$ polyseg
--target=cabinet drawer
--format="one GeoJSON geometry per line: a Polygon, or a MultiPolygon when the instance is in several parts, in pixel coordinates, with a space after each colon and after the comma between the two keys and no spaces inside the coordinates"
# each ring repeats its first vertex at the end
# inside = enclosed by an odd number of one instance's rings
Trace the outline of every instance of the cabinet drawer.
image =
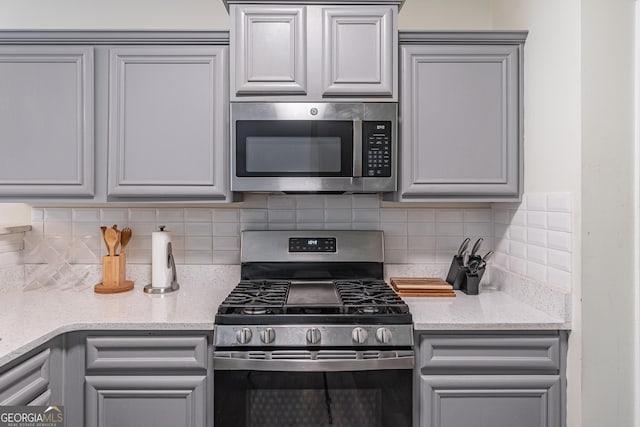
{"type": "Polygon", "coordinates": [[[149,371],[161,369],[192,370],[207,370],[207,340],[205,336],[147,337],[125,336],[127,337],[87,337],[86,344],[86,370],[90,370],[149,371]]]}
{"type": "Polygon", "coordinates": [[[47,391],[49,384],[49,362],[50,350],[47,349],[0,375],[0,406],[11,405],[25,405],[33,400],[43,393],[47,391]]]}
{"type": "Polygon", "coordinates": [[[432,335],[420,335],[420,347],[419,366],[422,371],[437,370],[454,370],[458,372],[466,370],[515,371],[554,371],[560,369],[560,341],[558,336],[544,335],[528,335],[524,336],[508,335],[469,335],[452,336],[432,335]]]}

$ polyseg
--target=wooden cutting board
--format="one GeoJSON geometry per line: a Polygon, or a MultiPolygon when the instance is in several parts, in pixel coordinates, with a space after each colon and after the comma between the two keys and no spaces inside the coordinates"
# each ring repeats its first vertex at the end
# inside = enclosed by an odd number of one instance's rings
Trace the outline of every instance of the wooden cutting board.
{"type": "Polygon", "coordinates": [[[455,297],[455,293],[453,290],[452,285],[439,278],[414,278],[392,277],[390,281],[392,287],[399,296],[418,296],[441,297],[455,297]]]}

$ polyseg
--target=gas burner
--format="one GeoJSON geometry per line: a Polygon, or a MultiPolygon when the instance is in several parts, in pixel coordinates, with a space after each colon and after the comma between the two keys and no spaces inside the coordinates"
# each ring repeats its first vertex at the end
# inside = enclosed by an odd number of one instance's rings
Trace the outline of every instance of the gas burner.
{"type": "Polygon", "coordinates": [[[267,314],[268,310],[264,307],[246,307],[242,309],[242,313],[244,314],[251,315],[262,315],[267,314]]]}
{"type": "Polygon", "coordinates": [[[363,314],[375,314],[380,313],[381,310],[378,307],[374,306],[366,306],[366,307],[359,308],[357,312],[363,314]]]}

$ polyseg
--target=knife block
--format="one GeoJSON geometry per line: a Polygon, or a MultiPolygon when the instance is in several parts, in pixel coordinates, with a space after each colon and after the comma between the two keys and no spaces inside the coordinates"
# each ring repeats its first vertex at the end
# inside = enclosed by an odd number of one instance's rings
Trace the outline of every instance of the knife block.
{"type": "Polygon", "coordinates": [[[104,294],[118,293],[132,290],[134,286],[134,282],[126,279],[126,257],[125,254],[110,256],[103,256],[103,282],[94,286],[94,292],[104,294]]]}

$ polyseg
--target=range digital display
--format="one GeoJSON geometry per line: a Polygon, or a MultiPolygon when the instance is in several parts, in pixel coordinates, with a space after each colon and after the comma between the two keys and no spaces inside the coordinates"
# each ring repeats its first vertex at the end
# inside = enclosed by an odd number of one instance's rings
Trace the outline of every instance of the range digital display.
{"type": "Polygon", "coordinates": [[[336,252],[336,238],[304,238],[294,237],[289,239],[289,252],[336,252]]]}

